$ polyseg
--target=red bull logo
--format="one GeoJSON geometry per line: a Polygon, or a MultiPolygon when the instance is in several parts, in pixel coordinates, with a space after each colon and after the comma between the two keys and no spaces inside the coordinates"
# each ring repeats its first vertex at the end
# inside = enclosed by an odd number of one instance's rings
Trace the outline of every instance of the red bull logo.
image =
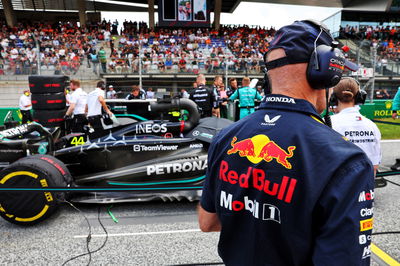
{"type": "Polygon", "coordinates": [[[288,169],[292,169],[292,166],[288,159],[293,157],[294,153],[292,152],[297,148],[294,146],[289,146],[287,151],[286,151],[273,141],[270,140],[268,136],[264,135],[257,135],[253,137],[239,141],[237,141],[237,137],[233,137],[231,144],[232,148],[228,150],[227,154],[229,155],[238,153],[237,154],[242,157],[245,157],[254,164],[258,164],[262,161],[270,162],[275,158],[276,162],[288,169]]]}

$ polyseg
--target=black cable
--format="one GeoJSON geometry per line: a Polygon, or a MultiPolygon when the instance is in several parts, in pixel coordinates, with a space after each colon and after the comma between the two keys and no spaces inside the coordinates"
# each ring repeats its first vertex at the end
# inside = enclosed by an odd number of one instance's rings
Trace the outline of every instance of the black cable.
{"type": "Polygon", "coordinates": [[[89,255],[88,265],[90,265],[91,259],[91,254],[89,246],[91,239],[92,234],[90,221],[88,219],[80,209],[79,209],[70,202],[66,200],[64,201],[67,203],[79,213],[83,216],[87,223],[89,230],[88,236],[87,236],[86,240],[86,244],[87,252],[73,257],[69,259],[62,264],[62,266],[64,266],[69,262],[77,259],[78,258],[88,255],[89,255]]]}
{"type": "Polygon", "coordinates": [[[222,262],[211,262],[209,263],[201,263],[185,264],[179,264],[169,265],[172,266],[201,266],[216,265],[224,265],[224,263],[222,262]]]}
{"type": "Polygon", "coordinates": [[[384,180],[385,180],[390,183],[392,184],[400,187],[400,184],[389,180],[384,178],[384,180]]]}
{"type": "Polygon", "coordinates": [[[85,219],[88,225],[89,231],[88,235],[86,239],[86,244],[87,252],[73,257],[69,259],[62,264],[62,266],[66,265],[69,262],[81,257],[89,255],[89,259],[87,265],[90,265],[92,258],[92,254],[93,254],[99,251],[104,248],[108,240],[108,233],[104,225],[101,221],[100,216],[100,212],[101,208],[99,205],[98,209],[98,213],[97,217],[98,221],[102,228],[106,236],[104,241],[102,245],[100,247],[93,251],[91,251],[89,245],[92,238],[92,234],[91,225],[89,219],[84,215],[82,211],[72,204],[71,202],[65,201],[67,203],[81,214],[85,219]]]}
{"type": "Polygon", "coordinates": [[[373,235],[378,235],[393,234],[400,234],[400,231],[388,231],[384,232],[377,232],[371,234],[373,235]]]}

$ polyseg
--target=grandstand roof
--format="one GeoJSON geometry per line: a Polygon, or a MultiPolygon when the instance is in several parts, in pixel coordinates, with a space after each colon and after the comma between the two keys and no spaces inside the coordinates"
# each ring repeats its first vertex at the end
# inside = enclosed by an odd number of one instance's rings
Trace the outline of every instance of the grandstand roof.
{"type": "MultiPolygon", "coordinates": [[[[338,7],[347,10],[374,11],[387,11],[389,8],[393,0],[312,0],[245,0],[248,2],[256,2],[269,3],[284,4],[305,5],[327,7],[338,7]]],[[[78,5],[77,1],[73,0],[11,0],[14,10],[56,11],[69,11],[78,10],[78,5]]],[[[147,11],[147,0],[86,0],[86,11],[147,11]]],[[[222,12],[233,12],[242,1],[243,0],[222,0],[222,12]]],[[[3,7],[0,0],[0,9],[4,8],[3,7]]],[[[157,6],[158,1],[156,0],[155,5],[157,6]]],[[[212,4],[210,8],[214,8],[212,4]]]]}

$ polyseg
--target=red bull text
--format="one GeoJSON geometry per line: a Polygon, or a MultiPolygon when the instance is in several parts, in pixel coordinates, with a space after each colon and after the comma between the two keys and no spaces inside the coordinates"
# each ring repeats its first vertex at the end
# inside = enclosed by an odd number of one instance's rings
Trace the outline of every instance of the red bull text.
{"type": "Polygon", "coordinates": [[[296,187],[297,181],[296,179],[285,176],[281,178],[280,182],[273,182],[267,179],[266,174],[264,170],[252,167],[248,167],[247,172],[243,173],[239,173],[236,171],[229,168],[228,162],[222,160],[220,166],[219,175],[219,179],[225,182],[229,183],[233,185],[238,185],[242,188],[247,188],[252,187],[267,194],[267,195],[272,196],[287,203],[291,203],[294,192],[296,187]]]}

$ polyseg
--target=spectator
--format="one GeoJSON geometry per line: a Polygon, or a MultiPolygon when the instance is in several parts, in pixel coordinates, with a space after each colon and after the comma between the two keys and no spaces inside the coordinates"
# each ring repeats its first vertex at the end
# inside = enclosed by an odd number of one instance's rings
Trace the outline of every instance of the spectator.
{"type": "Polygon", "coordinates": [[[107,73],[107,64],[106,53],[103,47],[101,47],[98,53],[98,57],[101,64],[102,69],[102,73],[107,73]]]}

